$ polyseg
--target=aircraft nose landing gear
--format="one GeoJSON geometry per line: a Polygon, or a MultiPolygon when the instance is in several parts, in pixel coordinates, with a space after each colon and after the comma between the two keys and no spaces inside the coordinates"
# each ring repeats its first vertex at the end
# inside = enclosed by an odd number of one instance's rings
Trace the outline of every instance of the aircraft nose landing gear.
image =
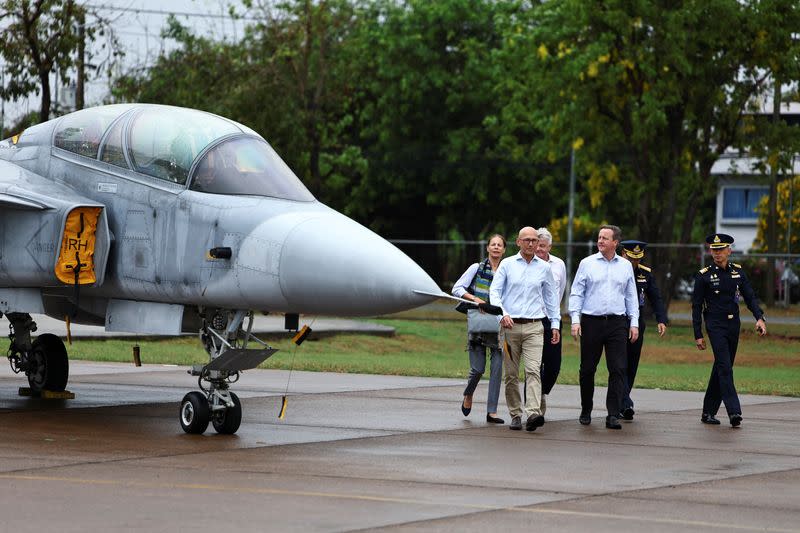
{"type": "Polygon", "coordinates": [[[228,390],[228,385],[238,380],[238,371],[232,373],[208,370],[203,367],[199,381],[199,385],[203,392],[193,391],[186,394],[181,402],[180,413],[181,426],[186,433],[195,434],[203,434],[211,421],[218,434],[234,434],[239,428],[242,416],[241,403],[237,395],[228,390]],[[207,387],[203,385],[204,380],[209,383],[207,387]]]}
{"type": "Polygon", "coordinates": [[[277,351],[251,334],[254,313],[240,310],[235,311],[219,310],[208,320],[204,318],[200,336],[201,340],[210,357],[210,362],[205,365],[195,365],[188,373],[198,377],[198,385],[202,392],[193,391],[185,395],[180,406],[180,423],[185,432],[191,434],[203,434],[211,422],[216,431],[221,434],[234,434],[240,426],[242,417],[241,403],[237,395],[229,390],[229,386],[238,380],[240,371],[255,368],[277,351]],[[258,349],[248,349],[247,344],[252,339],[262,346],[258,349]],[[248,319],[247,330],[240,328],[246,315],[248,319]]]}

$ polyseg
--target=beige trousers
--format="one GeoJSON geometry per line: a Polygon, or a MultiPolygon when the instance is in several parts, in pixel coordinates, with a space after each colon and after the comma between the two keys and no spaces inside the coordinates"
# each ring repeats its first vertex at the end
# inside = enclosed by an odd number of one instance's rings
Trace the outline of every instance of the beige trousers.
{"type": "Polygon", "coordinates": [[[526,324],[514,324],[511,329],[505,329],[504,358],[504,377],[506,402],[512,417],[524,415],[523,422],[529,417],[543,415],[541,387],[541,370],[543,346],[543,326],[541,322],[533,322],[526,324]],[[525,404],[523,412],[519,388],[519,372],[520,362],[522,362],[525,376],[525,404]]]}

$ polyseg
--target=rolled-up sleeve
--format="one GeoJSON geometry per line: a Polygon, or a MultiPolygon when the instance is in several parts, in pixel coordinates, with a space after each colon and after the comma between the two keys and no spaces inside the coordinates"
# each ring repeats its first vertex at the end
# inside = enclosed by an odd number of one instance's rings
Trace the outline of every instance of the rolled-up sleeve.
{"type": "Polygon", "coordinates": [[[543,288],[543,295],[545,312],[551,324],[551,329],[559,329],[561,319],[558,292],[558,283],[553,276],[552,269],[548,268],[545,276],[545,280],[543,288]]]}
{"type": "Polygon", "coordinates": [[[478,263],[474,263],[466,270],[453,286],[451,293],[455,296],[461,298],[464,294],[468,292],[470,286],[478,270],[479,265],[478,263]]]}
{"type": "Polygon", "coordinates": [[[502,312],[501,316],[505,316],[507,313],[502,302],[503,295],[507,273],[507,264],[504,259],[499,266],[497,270],[494,274],[490,289],[490,300],[492,304],[501,308],[502,312]]]}

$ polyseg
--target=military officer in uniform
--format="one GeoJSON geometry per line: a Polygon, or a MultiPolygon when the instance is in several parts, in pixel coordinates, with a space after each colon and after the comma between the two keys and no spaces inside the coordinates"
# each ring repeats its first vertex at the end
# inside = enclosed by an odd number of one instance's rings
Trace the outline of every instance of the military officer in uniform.
{"type": "Polygon", "coordinates": [[[740,265],[728,261],[734,239],[729,235],[719,233],[708,236],[705,242],[709,244],[714,264],[696,273],[692,303],[692,317],[696,347],[703,351],[706,347],[701,328],[702,319],[705,319],[706,328],[714,355],[714,362],[705,396],[701,421],[706,424],[721,424],[715,416],[723,401],[732,427],[739,427],[742,421],[742,411],[735,388],[732,369],[736,353],[740,333],[739,298],[743,299],[756,320],[756,330],[760,336],[766,335],[767,331],[763,312],[759,306],[753,290],[747,277],[740,265]]]}
{"type": "Polygon", "coordinates": [[[641,354],[646,324],[643,312],[646,296],[656,317],[659,336],[663,337],[666,332],[667,316],[661,296],[650,267],[640,264],[645,252],[646,242],[635,240],[627,240],[620,243],[623,249],[622,256],[630,261],[634,270],[639,308],[639,336],[636,342],[627,342],[627,370],[625,376],[625,385],[622,405],[623,409],[619,417],[628,421],[632,420],[635,413],[630,395],[636,375],[641,354]]]}

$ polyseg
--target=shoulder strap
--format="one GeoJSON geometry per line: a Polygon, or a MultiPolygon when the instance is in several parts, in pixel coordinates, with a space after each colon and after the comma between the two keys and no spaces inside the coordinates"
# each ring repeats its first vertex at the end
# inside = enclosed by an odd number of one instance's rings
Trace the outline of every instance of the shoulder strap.
{"type": "Polygon", "coordinates": [[[469,286],[469,291],[474,295],[475,288],[475,284],[478,276],[485,273],[487,269],[491,272],[491,266],[488,258],[480,263],[478,268],[469,286]]]}

